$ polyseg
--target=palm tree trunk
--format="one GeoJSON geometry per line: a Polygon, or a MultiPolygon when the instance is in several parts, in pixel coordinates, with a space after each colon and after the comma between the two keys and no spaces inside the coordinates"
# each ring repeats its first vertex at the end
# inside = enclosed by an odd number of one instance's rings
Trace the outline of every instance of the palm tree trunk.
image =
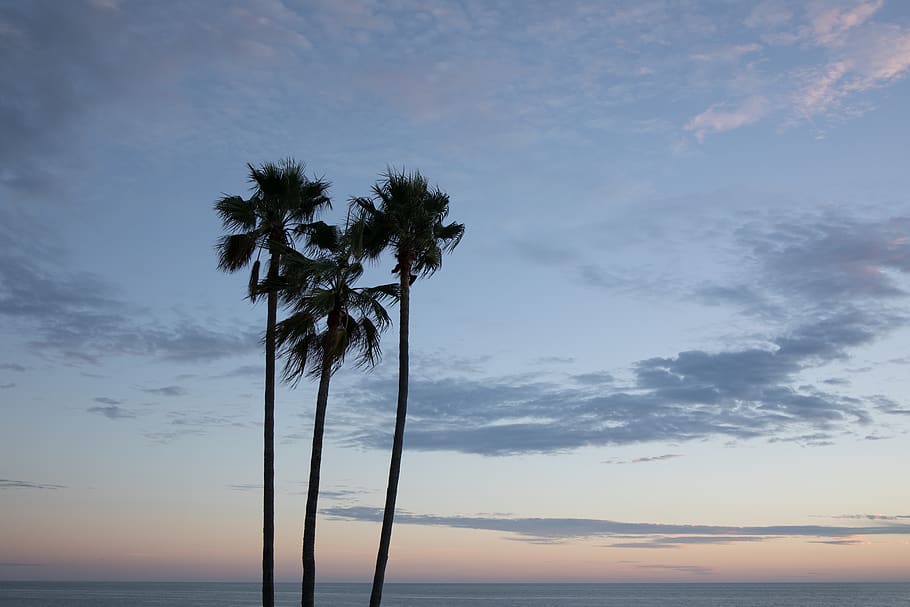
{"type": "Polygon", "coordinates": [[[399,259],[400,289],[400,304],[399,379],[396,421],[387,490],[380,541],[370,600],[370,607],[380,607],[385,573],[389,552],[403,450],[403,440],[407,411],[409,363],[408,351],[409,339],[409,312],[411,259],[405,256],[399,259]]]}
{"type": "MultiPolygon", "coordinates": [[[[262,607],[274,607],[274,418],[275,400],[276,332],[278,293],[273,289],[268,292],[267,303],[267,322],[265,343],[266,359],[264,430],[264,459],[263,530],[262,577],[262,607]]],[[[273,283],[277,280],[279,269],[279,254],[271,254],[268,277],[273,283]]]]}
{"type": "MultiPolygon", "coordinates": [[[[326,354],[323,361],[317,397],[306,507],[302,553],[303,574],[301,607],[314,607],[315,575],[315,538],[322,452],[329,387],[332,373],[332,357],[326,354]]],[[[327,336],[327,341],[333,341],[335,331],[330,331],[327,336]]]]}

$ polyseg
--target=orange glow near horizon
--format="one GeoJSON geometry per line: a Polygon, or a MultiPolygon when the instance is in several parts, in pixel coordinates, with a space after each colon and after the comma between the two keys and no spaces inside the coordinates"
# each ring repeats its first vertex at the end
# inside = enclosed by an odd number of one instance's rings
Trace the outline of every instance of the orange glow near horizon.
{"type": "MultiPolygon", "coordinates": [[[[395,529],[387,577],[388,581],[529,582],[616,582],[681,581],[702,582],[771,581],[910,581],[910,541],[896,536],[862,537],[860,543],[845,545],[813,543],[811,538],[791,538],[727,544],[694,544],[664,549],[609,547],[615,541],[604,538],[550,543],[541,543],[492,531],[398,524],[395,529]]],[[[179,517],[172,511],[143,515],[135,511],[112,517],[110,511],[75,514],[68,518],[50,510],[6,517],[0,561],[35,565],[0,568],[0,579],[185,581],[200,580],[256,581],[259,575],[261,547],[258,525],[236,525],[237,518],[223,513],[204,518],[179,517]]],[[[379,524],[320,519],[317,550],[318,575],[322,581],[369,581],[372,575],[379,524]]],[[[283,524],[276,529],[276,580],[297,581],[300,575],[300,530],[296,524],[283,524]]],[[[246,512],[242,520],[256,520],[258,513],[246,512]]]]}

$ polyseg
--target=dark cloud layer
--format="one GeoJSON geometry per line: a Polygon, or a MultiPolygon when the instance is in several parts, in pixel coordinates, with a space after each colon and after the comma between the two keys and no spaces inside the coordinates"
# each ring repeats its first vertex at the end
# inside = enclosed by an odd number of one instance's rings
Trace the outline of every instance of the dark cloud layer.
{"type": "MultiPolygon", "coordinates": [[[[575,380],[566,384],[528,382],[509,378],[441,378],[415,377],[410,388],[410,418],[406,443],[409,449],[450,450],[491,455],[558,451],[590,446],[658,441],[672,442],[719,436],[737,439],[760,438],[802,438],[841,431],[873,423],[868,402],[810,386],[797,385],[800,371],[843,358],[848,348],[871,342],[881,330],[880,318],[855,312],[801,326],[774,339],[768,347],[717,352],[687,351],[672,357],[649,358],[634,364],[634,382],[621,388],[575,380]]],[[[375,422],[388,416],[390,397],[395,391],[394,378],[364,378],[359,387],[344,394],[345,405],[357,410],[364,424],[349,435],[352,442],[375,448],[387,447],[389,428],[375,422]]]]}
{"type": "MultiPolygon", "coordinates": [[[[826,540],[851,540],[857,536],[910,535],[910,524],[896,523],[862,526],[802,525],[735,526],[697,525],[650,523],[633,523],[599,519],[563,518],[518,518],[471,516],[444,516],[420,514],[398,511],[396,515],[396,523],[405,524],[496,531],[536,540],[574,540],[599,538],[636,539],[641,541],[618,543],[623,547],[670,547],[688,544],[726,543],[749,541],[762,541],[777,538],[816,538],[826,540]]],[[[331,507],[322,510],[328,516],[343,520],[378,522],[382,520],[382,509],[359,506],[347,507],[331,507]]]]}
{"type": "MultiPolygon", "coordinates": [[[[852,352],[906,325],[906,316],[893,305],[906,295],[901,281],[910,273],[910,219],[901,216],[879,221],[863,221],[828,214],[798,221],[746,226],[734,231],[740,248],[748,256],[743,268],[751,273],[751,284],[726,288],[738,294],[736,305],[774,319],[758,345],[712,351],[696,349],[640,360],[631,365],[632,380],[619,384],[608,371],[580,374],[561,382],[535,382],[526,378],[459,376],[441,366],[411,379],[407,448],[424,450],[448,450],[489,455],[563,451],[577,448],[654,441],[675,442],[714,437],[787,441],[807,446],[828,446],[841,434],[875,424],[878,415],[902,415],[908,407],[881,395],[857,396],[843,394],[844,381],[829,376],[817,384],[804,381],[805,372],[848,360],[852,352]]],[[[389,405],[396,391],[393,378],[372,375],[344,395],[349,415],[348,438],[352,444],[387,449],[391,430],[389,405]]],[[[546,259],[553,263],[570,263],[567,257],[553,254],[546,259]]]]}

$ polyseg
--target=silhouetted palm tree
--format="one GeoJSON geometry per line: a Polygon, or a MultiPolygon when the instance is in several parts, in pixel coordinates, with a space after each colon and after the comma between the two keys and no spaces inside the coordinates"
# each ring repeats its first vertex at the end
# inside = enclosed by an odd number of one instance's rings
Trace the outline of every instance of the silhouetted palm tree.
{"type": "Polygon", "coordinates": [[[410,286],[417,277],[431,275],[441,267],[443,254],[455,248],[463,236],[465,225],[453,222],[444,225],[448,212],[449,196],[437,188],[429,189],[427,180],[418,172],[409,173],[388,169],[380,182],[374,184],[372,197],[353,199],[352,204],[359,215],[354,227],[355,239],[365,255],[375,258],[386,248],[391,248],[398,262],[392,271],[399,276],[400,299],[399,377],[396,420],[382,528],[370,601],[370,607],[379,607],[388,557],[400,471],[407,406],[409,361],[408,354],[410,286]]]}
{"type": "Polygon", "coordinates": [[[231,233],[220,238],[216,246],[219,269],[229,272],[237,271],[247,265],[255,256],[249,283],[249,297],[254,300],[265,291],[267,298],[267,318],[265,338],[264,451],[264,501],[262,579],[262,601],[264,607],[274,606],[274,410],[275,388],[275,329],[277,321],[278,295],[274,288],[262,288],[259,279],[259,254],[263,249],[269,252],[268,281],[275,282],[278,277],[282,249],[293,242],[293,231],[302,224],[312,221],[321,208],[331,204],[327,195],[328,183],[318,179],[310,180],[305,176],[303,166],[290,158],[280,163],[266,163],[257,168],[248,164],[252,195],[247,199],[237,196],[224,196],[216,202],[215,209],[225,229],[231,233]]]}
{"type": "Polygon", "coordinates": [[[352,255],[348,235],[336,227],[323,225],[317,238],[310,239],[320,241],[321,247],[313,259],[293,250],[287,250],[282,258],[282,297],[293,312],[289,317],[277,325],[277,338],[280,351],[286,356],[285,379],[295,382],[305,375],[319,379],[315,416],[302,550],[303,573],[301,606],[313,607],[315,582],[315,536],[323,440],[329,387],[332,374],[340,367],[348,354],[355,354],[357,366],[372,368],[381,357],[380,334],[391,322],[382,303],[398,299],[398,285],[394,283],[370,288],[354,287],[364,268],[352,255]]]}

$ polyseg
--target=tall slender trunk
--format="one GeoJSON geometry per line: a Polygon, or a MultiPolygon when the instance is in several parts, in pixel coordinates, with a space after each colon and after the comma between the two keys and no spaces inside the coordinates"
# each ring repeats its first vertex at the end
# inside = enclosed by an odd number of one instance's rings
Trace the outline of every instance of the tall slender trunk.
{"type": "MultiPolygon", "coordinates": [[[[262,568],[262,607],[274,607],[274,419],[275,399],[276,333],[278,293],[272,288],[267,295],[267,322],[265,343],[266,357],[264,431],[264,448],[263,539],[262,568]]],[[[280,256],[272,253],[267,277],[274,284],[278,277],[280,256]]]]}
{"type": "Polygon", "coordinates": [[[396,421],[387,490],[380,541],[370,600],[370,607],[380,607],[385,573],[389,552],[403,450],[403,440],[407,411],[409,360],[408,356],[410,279],[411,260],[409,256],[402,256],[399,260],[400,288],[400,304],[399,378],[396,421]]]}
{"type": "MultiPolygon", "coordinates": [[[[329,387],[332,373],[332,356],[324,355],[321,372],[316,405],[310,468],[303,537],[302,558],[303,570],[301,607],[314,607],[315,575],[315,538],[322,452],[329,387]]],[[[332,343],[338,328],[330,328],[327,334],[327,342],[332,343]]]]}

